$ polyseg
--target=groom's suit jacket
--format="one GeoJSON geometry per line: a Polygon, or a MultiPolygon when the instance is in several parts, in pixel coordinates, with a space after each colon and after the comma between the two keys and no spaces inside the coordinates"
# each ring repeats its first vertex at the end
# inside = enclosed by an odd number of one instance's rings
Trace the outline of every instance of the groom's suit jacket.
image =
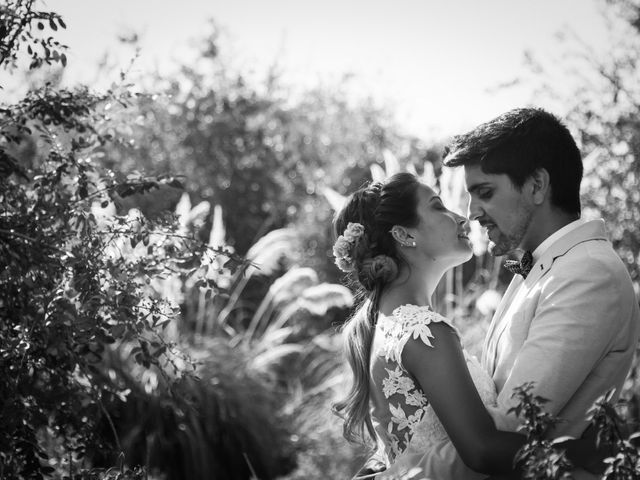
{"type": "MultiPolygon", "coordinates": [[[[554,436],[565,435],[580,436],[586,426],[585,414],[596,399],[612,387],[619,391],[629,370],[640,332],[640,312],[629,275],[607,238],[602,219],[584,223],[557,239],[540,255],[526,279],[516,275],[504,295],[491,322],[483,349],[482,365],[494,379],[498,393],[497,407],[489,409],[499,430],[515,431],[521,421],[507,411],[515,403],[511,396],[514,388],[526,382],[535,381],[535,393],[550,400],[545,406],[548,411],[567,420],[558,426],[554,436]]],[[[439,480],[467,480],[487,477],[473,473],[465,466],[451,442],[443,441],[419,457],[405,458],[405,465],[421,468],[424,478],[439,480]]],[[[575,479],[592,478],[586,471],[574,472],[575,479]]],[[[387,471],[392,474],[405,466],[399,465],[387,471]]]]}
{"type": "Polygon", "coordinates": [[[545,406],[547,411],[566,420],[558,425],[554,434],[580,436],[587,424],[585,414],[597,398],[613,387],[619,392],[628,373],[640,331],[640,317],[637,300],[626,268],[607,239],[603,220],[594,220],[580,225],[552,243],[535,262],[527,278],[515,276],[508,288],[490,324],[483,350],[482,366],[492,375],[498,391],[498,406],[491,412],[498,429],[515,431],[521,421],[506,411],[516,402],[511,397],[514,388],[526,382],[535,381],[534,392],[550,401],[545,406]]]}

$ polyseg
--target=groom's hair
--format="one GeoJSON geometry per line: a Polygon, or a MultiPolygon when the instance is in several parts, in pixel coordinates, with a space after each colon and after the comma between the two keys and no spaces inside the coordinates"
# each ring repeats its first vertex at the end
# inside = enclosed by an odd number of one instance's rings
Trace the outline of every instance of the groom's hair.
{"type": "Polygon", "coordinates": [[[454,137],[450,145],[444,149],[444,164],[450,167],[479,165],[483,172],[489,174],[506,174],[517,188],[521,188],[526,180],[539,168],[545,168],[549,174],[551,189],[551,204],[566,212],[579,215],[581,210],[579,193],[583,170],[582,159],[578,148],[569,130],[556,116],[539,108],[519,108],[507,112],[490,121],[480,125],[468,133],[454,137]]]}

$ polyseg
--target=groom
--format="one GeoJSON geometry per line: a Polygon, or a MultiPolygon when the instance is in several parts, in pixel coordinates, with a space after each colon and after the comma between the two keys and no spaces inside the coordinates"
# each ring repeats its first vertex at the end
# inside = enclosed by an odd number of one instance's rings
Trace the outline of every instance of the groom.
{"type": "Polygon", "coordinates": [[[583,221],[580,217],[579,189],[583,171],[580,153],[568,129],[554,116],[540,109],[528,108],[513,110],[455,139],[445,157],[445,166],[464,168],[467,191],[470,195],[469,219],[478,221],[488,231],[491,254],[502,255],[519,250],[524,252],[522,260],[524,271],[514,276],[491,322],[483,348],[482,364],[492,376],[498,390],[498,405],[491,413],[498,429],[515,431],[521,421],[506,411],[515,403],[511,396],[514,388],[528,381],[535,382],[534,393],[550,400],[546,411],[565,419],[552,434],[579,437],[586,427],[585,413],[597,398],[614,386],[619,393],[628,372],[638,340],[640,321],[637,301],[628,273],[607,239],[603,220],[583,221]]]}
{"type": "MultiPolygon", "coordinates": [[[[579,190],[583,169],[580,153],[568,129],[553,115],[540,109],[524,108],[510,111],[453,140],[444,159],[445,166],[464,168],[467,191],[470,195],[469,219],[478,221],[488,232],[491,253],[498,256],[519,252],[523,260],[512,270],[517,270],[491,322],[483,348],[482,363],[495,382],[498,393],[497,407],[489,409],[498,429],[516,431],[521,421],[507,411],[515,404],[511,396],[514,388],[526,382],[535,382],[534,393],[548,399],[546,411],[563,419],[552,436],[568,435],[579,437],[587,426],[585,414],[597,398],[615,386],[618,395],[629,370],[638,339],[640,324],[638,305],[629,275],[607,238],[603,220],[586,221],[580,218],[579,190]]],[[[448,441],[415,460],[428,478],[442,480],[457,479],[456,470],[463,462],[448,441]]],[[[573,478],[590,478],[582,470],[573,478]]]]}

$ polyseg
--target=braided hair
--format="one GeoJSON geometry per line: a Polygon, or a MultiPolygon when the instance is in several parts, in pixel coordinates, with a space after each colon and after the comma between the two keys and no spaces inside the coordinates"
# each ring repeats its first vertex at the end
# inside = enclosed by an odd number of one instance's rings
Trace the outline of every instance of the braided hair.
{"type": "Polygon", "coordinates": [[[416,227],[419,221],[417,210],[419,180],[411,173],[399,173],[382,182],[376,182],[357,191],[350,196],[347,203],[334,219],[334,234],[338,237],[353,223],[361,224],[363,233],[353,240],[348,253],[351,263],[348,275],[358,289],[358,296],[361,300],[360,307],[344,326],[345,342],[345,354],[353,374],[353,383],[347,397],[334,405],[334,412],[344,419],[344,437],[350,441],[366,442],[365,431],[375,440],[375,433],[369,411],[369,376],[371,348],[379,311],[379,301],[384,288],[397,277],[399,265],[404,261],[391,234],[394,225],[416,227]]]}

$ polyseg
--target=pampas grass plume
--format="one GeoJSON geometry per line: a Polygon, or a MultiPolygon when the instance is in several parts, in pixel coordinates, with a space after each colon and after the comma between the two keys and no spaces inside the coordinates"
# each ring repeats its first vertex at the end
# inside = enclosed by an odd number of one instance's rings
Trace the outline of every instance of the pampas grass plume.
{"type": "Polygon", "coordinates": [[[329,203],[333,211],[337,212],[341,210],[346,203],[347,197],[342,195],[333,189],[328,187],[324,187],[321,191],[329,203]]]}
{"type": "Polygon", "coordinates": [[[216,249],[225,245],[225,238],[226,234],[225,227],[223,221],[223,213],[221,205],[215,205],[213,214],[212,223],[212,227],[210,233],[208,245],[216,249]]]}
{"type": "Polygon", "coordinates": [[[296,231],[290,228],[283,228],[269,232],[261,238],[251,247],[247,253],[246,258],[260,269],[256,271],[256,267],[249,267],[248,275],[258,273],[264,275],[270,275],[276,269],[281,258],[288,255],[295,250],[298,242],[298,237],[296,231]]]}
{"type": "Polygon", "coordinates": [[[382,152],[385,165],[386,177],[391,177],[391,176],[401,172],[400,164],[396,156],[388,149],[384,149],[382,152]]]}
{"type": "Polygon", "coordinates": [[[386,177],[387,176],[385,171],[379,164],[375,163],[373,163],[370,167],[371,176],[373,182],[383,182],[386,177]]]}
{"type": "Polygon", "coordinates": [[[346,287],[342,285],[329,283],[323,283],[310,287],[304,290],[301,295],[299,301],[300,307],[305,309],[315,315],[325,315],[329,309],[333,307],[342,308],[352,307],[354,299],[351,291],[346,287]]]}
{"type": "Polygon", "coordinates": [[[272,299],[273,303],[277,305],[291,300],[297,297],[306,289],[318,283],[318,276],[314,269],[306,267],[297,267],[290,270],[274,281],[269,290],[269,295],[272,299]]]}

